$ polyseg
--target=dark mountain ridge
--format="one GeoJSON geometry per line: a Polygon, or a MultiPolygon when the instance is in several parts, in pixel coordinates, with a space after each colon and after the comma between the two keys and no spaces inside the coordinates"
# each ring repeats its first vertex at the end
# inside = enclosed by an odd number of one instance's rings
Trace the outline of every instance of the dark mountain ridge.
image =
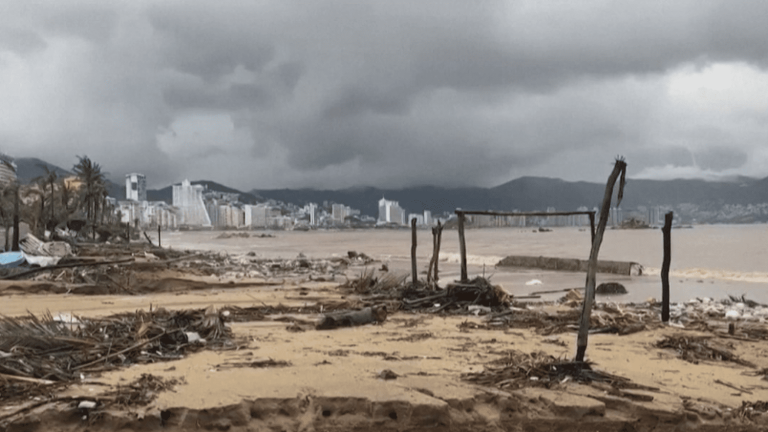
{"type": "MultiPolygon", "coordinates": [[[[245,192],[208,180],[198,180],[190,183],[205,185],[208,190],[240,194],[242,203],[252,204],[272,200],[303,206],[308,203],[341,203],[360,210],[365,215],[378,216],[378,202],[381,198],[396,201],[409,213],[419,213],[429,209],[434,215],[452,212],[459,207],[466,210],[529,211],[543,211],[550,207],[566,211],[585,206],[591,209],[600,205],[604,193],[605,183],[571,182],[555,178],[529,176],[518,178],[491,188],[472,187],[448,188],[437,186],[422,186],[397,189],[387,189],[357,186],[339,190],[295,189],[257,189],[245,192]]],[[[707,212],[710,216],[722,212],[726,206],[765,206],[764,216],[726,219],[748,222],[768,220],[768,178],[758,179],[740,176],[724,181],[710,181],[697,179],[656,180],[628,179],[621,208],[631,210],[644,206],[674,208],[685,204],[700,213],[707,212]]],[[[35,158],[20,158],[15,160],[19,179],[24,183],[44,174],[43,164],[61,175],[72,175],[72,172],[35,158]]],[[[172,185],[161,189],[147,190],[147,200],[172,203],[172,185]]],[[[118,199],[125,199],[124,186],[109,181],[110,195],[118,199]]]]}

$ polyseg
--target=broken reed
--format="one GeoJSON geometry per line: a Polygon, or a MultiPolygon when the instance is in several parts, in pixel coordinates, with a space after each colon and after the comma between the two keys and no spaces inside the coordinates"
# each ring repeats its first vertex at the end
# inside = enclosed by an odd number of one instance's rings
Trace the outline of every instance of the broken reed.
{"type": "Polygon", "coordinates": [[[132,364],[172,360],[181,358],[184,354],[208,347],[221,349],[231,347],[231,330],[224,325],[223,318],[211,307],[207,309],[172,311],[162,309],[146,312],[141,310],[131,314],[122,314],[100,319],[82,319],[71,317],[56,319],[49,314],[38,317],[30,315],[23,317],[0,317],[0,372],[8,378],[43,383],[50,381],[70,381],[78,379],[81,373],[104,371],[132,364]],[[187,333],[196,333],[205,343],[189,342],[187,333]]]}

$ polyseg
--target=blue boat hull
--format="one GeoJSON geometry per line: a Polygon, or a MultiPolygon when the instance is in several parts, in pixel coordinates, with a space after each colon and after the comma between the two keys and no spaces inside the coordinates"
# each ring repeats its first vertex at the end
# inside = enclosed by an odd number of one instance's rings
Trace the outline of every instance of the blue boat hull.
{"type": "Polygon", "coordinates": [[[20,265],[25,262],[24,254],[20,252],[5,252],[0,254],[0,268],[11,268],[16,267],[20,265]]]}

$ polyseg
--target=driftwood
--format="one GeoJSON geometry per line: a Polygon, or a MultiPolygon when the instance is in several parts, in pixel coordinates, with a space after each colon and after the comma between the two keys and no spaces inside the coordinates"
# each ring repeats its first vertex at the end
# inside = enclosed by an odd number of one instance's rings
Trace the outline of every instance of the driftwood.
{"type": "Polygon", "coordinates": [[[387,311],[385,306],[375,306],[373,307],[367,307],[361,310],[334,313],[324,315],[320,322],[316,326],[316,330],[322,330],[335,329],[341,327],[345,327],[358,326],[373,323],[380,323],[385,321],[387,316],[387,311]]]}

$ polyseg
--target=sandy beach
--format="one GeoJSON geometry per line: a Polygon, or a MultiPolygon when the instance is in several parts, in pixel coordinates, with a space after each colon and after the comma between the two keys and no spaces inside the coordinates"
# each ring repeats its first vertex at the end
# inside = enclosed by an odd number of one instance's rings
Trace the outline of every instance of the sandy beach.
{"type": "MultiPolygon", "coordinates": [[[[3,400],[0,421],[3,430],[230,430],[234,431],[415,430],[763,430],[768,420],[759,401],[768,400],[768,386],[763,378],[768,347],[759,330],[765,328],[761,306],[740,306],[751,314],[735,320],[735,331],[729,335],[725,311],[729,306],[714,307],[718,300],[679,305],[674,326],[659,323],[658,304],[638,302],[634,307],[601,298],[592,318],[602,322],[640,319],[643,329],[629,334],[592,334],[586,357],[594,370],[621,377],[623,385],[599,382],[583,383],[567,378],[542,385],[536,376],[504,382],[478,382],[517,355],[570,359],[575,351],[576,335],[567,320],[555,327],[540,325],[550,317],[577,316],[579,305],[572,303],[513,301],[508,312],[488,309],[447,313],[401,310],[389,298],[389,314],[383,322],[329,330],[315,330],[324,308],[361,308],[374,298],[339,286],[359,276],[388,263],[391,273],[407,274],[406,255],[392,250],[390,236],[405,233],[370,233],[371,240],[357,250],[371,256],[374,262],[339,265],[350,246],[347,233],[319,233],[314,237],[277,233],[275,238],[217,238],[217,232],[169,233],[163,240],[174,249],[210,250],[218,259],[213,264],[198,256],[186,267],[134,249],[134,267],[105,271],[132,292],[94,294],[87,283],[73,283],[76,273],[39,275],[32,280],[0,282],[3,315],[13,317],[67,313],[85,320],[159,308],[174,310],[210,309],[231,331],[231,349],[204,348],[171,361],[154,361],[88,374],[53,390],[3,400]],[[743,362],[684,358],[675,350],[656,346],[661,339],[678,336],[707,339],[743,362]],[[145,404],[115,404],[115,396],[148,375],[169,384],[154,392],[145,404]],[[243,321],[232,319],[242,310],[272,311],[243,321]],[[296,260],[299,252],[312,261],[304,272],[296,260]],[[93,408],[78,408],[85,401],[96,403],[93,408]],[[284,270],[263,274],[280,264],[284,270]],[[316,240],[336,238],[337,244],[316,240]],[[67,288],[56,294],[54,286],[67,288]]],[[[529,270],[507,274],[506,282],[525,287],[525,280],[540,278],[548,285],[571,282],[573,276],[529,270]]],[[[441,262],[441,281],[448,283],[458,277],[458,264],[450,260],[452,245],[448,242],[445,261],[441,262]]],[[[483,273],[483,263],[475,260],[469,268],[472,276],[483,273]]],[[[91,274],[95,286],[102,280],[91,274]]]]}

